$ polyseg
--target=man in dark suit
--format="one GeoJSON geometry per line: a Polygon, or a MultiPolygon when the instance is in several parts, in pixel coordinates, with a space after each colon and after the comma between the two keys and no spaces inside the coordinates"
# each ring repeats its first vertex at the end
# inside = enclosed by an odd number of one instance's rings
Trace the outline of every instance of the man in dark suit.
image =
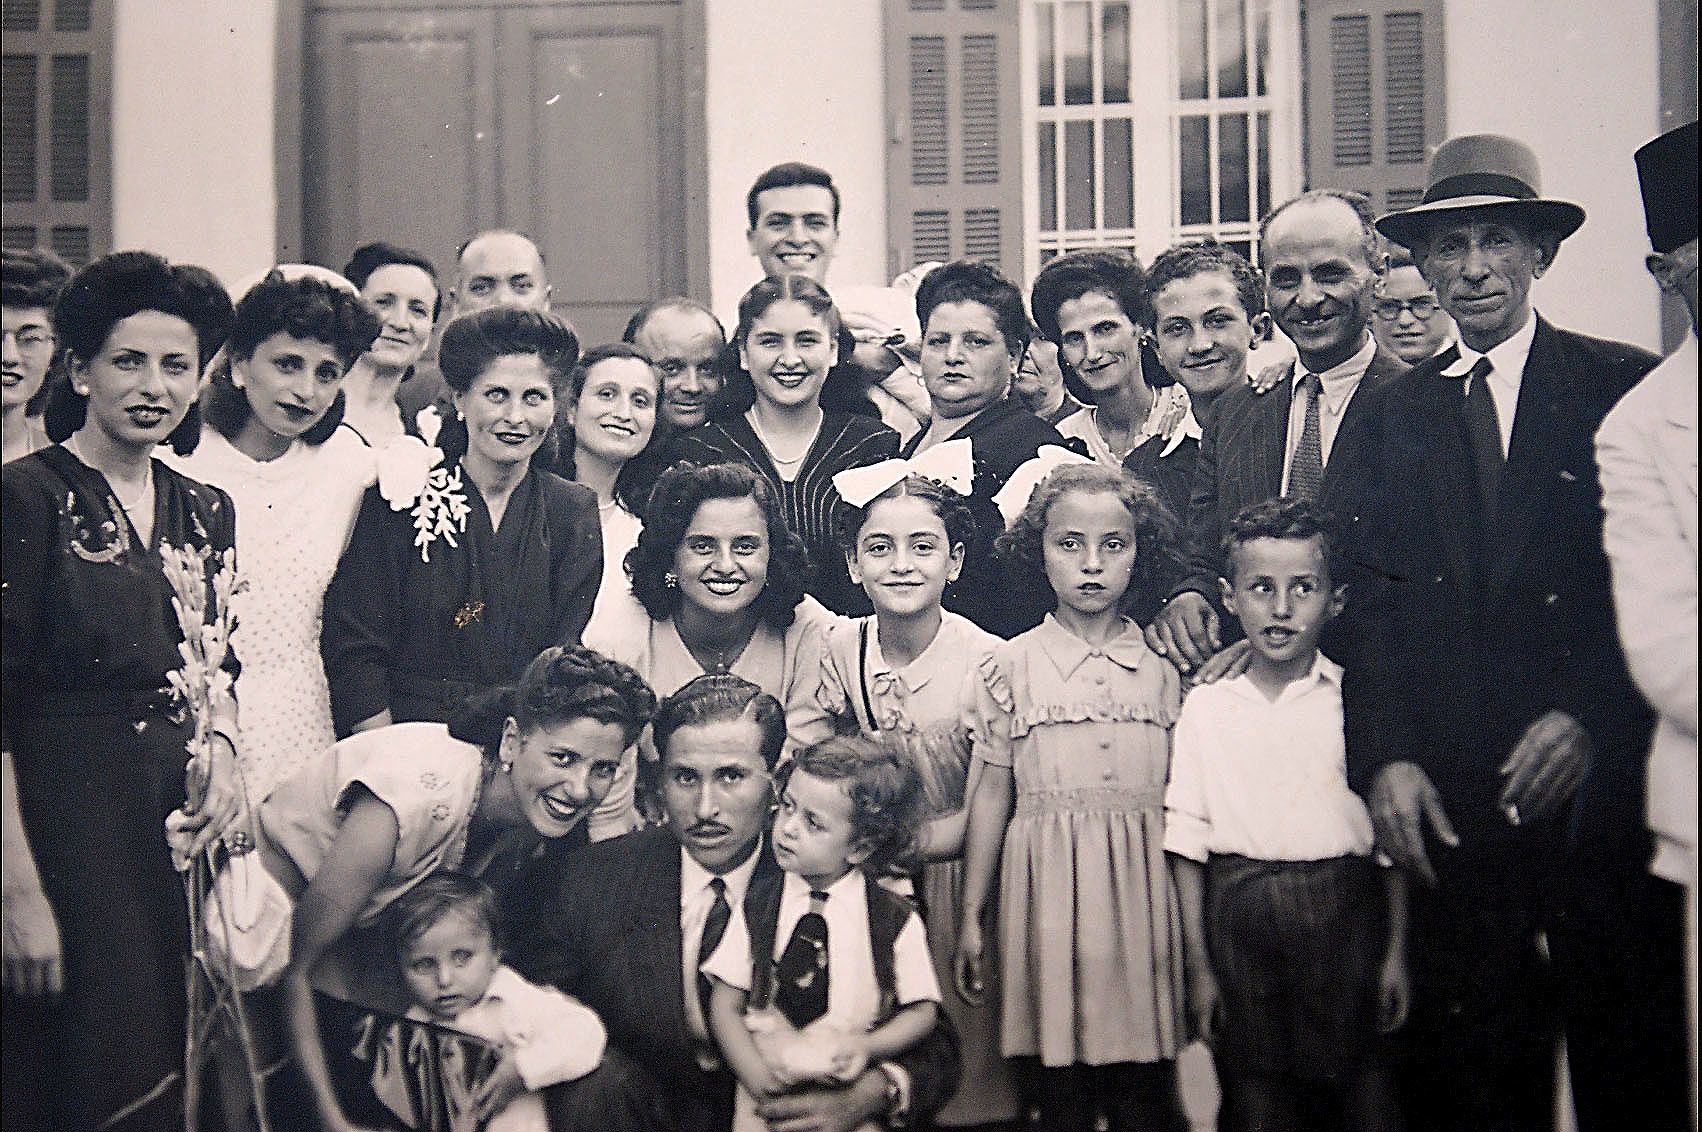
{"type": "MultiPolygon", "coordinates": [[[[555,901],[537,926],[510,948],[511,962],[528,978],[572,993],[597,1013],[608,1033],[610,1052],[592,1077],[553,1089],[547,1099],[553,1128],[713,1132],[731,1127],[735,1081],[710,1043],[696,971],[724,933],[733,906],[747,900],[754,881],[779,872],[763,836],[773,799],[770,774],[785,740],[784,711],[775,699],[735,675],[696,678],[662,704],[652,726],[660,757],[658,793],[667,824],[598,844],[568,859],[555,901]]],[[[907,1056],[871,1067],[845,1089],[814,1088],[762,1100],[758,1111],[771,1121],[798,1120],[815,1129],[848,1131],[871,1119],[926,1120],[944,1104],[958,1084],[957,1040],[947,1024],[907,1056]]]]}
{"type": "MultiPolygon", "coordinates": [[[[1403,364],[1379,349],[1369,330],[1369,314],[1382,255],[1369,202],[1358,193],[1314,190],[1277,206],[1261,223],[1261,252],[1269,311],[1298,352],[1290,376],[1264,395],[1242,383],[1219,396],[1201,438],[1187,518],[1187,571],[1148,631],[1148,643],[1185,673],[1196,673],[1217,655],[1208,678],[1246,651],[1244,642],[1226,650],[1237,624],[1219,606],[1222,533],[1242,507],[1281,495],[1308,495],[1332,511],[1341,527],[1345,560],[1354,561],[1353,529],[1365,484],[1367,455],[1375,443],[1382,391],[1403,364]]],[[[1342,626],[1332,626],[1323,643],[1333,660],[1345,664],[1342,626]]]]}
{"type": "Polygon", "coordinates": [[[1642,762],[1652,717],[1633,686],[1616,636],[1592,438],[1607,411],[1657,359],[1634,347],[1558,330],[1534,313],[1530,288],[1585,217],[1578,205],[1540,198],[1536,157],[1516,140],[1479,134],[1450,140],[1435,155],[1423,204],[1379,220],[1382,233],[1408,247],[1459,330],[1459,345],[1396,379],[1385,397],[1373,495],[1365,507],[1361,546],[1370,549],[1379,584],[1362,594],[1360,664],[1345,673],[1349,776],[1369,800],[1381,850],[1428,884],[1414,887],[1410,945],[1415,993],[1400,1072],[1410,1128],[1549,1129],[1554,1106],[1555,1035],[1563,1019],[1581,1128],[1688,1128],[1675,898],[1645,871],[1649,842],[1641,823],[1642,762]]]}

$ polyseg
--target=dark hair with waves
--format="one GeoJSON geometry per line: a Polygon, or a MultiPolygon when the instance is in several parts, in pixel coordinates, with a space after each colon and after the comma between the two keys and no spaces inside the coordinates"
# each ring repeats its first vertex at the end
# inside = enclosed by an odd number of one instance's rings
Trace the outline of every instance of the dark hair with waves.
{"type": "Polygon", "coordinates": [[[1136,554],[1129,582],[1119,602],[1125,610],[1149,590],[1155,579],[1168,576],[1177,563],[1178,522],[1153,486],[1124,469],[1112,469],[1093,464],[1066,464],[1055,469],[1035,488],[1018,519],[996,539],[996,553],[1012,565],[1016,574],[1015,584],[1053,591],[1044,569],[1044,532],[1050,508],[1060,497],[1071,492],[1114,494],[1127,509],[1135,524],[1136,554]]]}
{"type": "Polygon", "coordinates": [[[749,229],[754,230],[760,219],[758,196],[763,192],[772,189],[808,185],[818,186],[828,190],[832,199],[832,217],[836,226],[839,218],[841,203],[840,193],[830,174],[819,167],[796,161],[775,165],[759,175],[748,191],[746,200],[749,229]]]}
{"type": "MultiPolygon", "coordinates": [[[[570,374],[579,360],[579,340],[569,323],[551,313],[496,306],[456,318],[444,330],[439,349],[439,367],[448,389],[463,395],[499,358],[524,354],[537,357],[545,369],[555,400],[563,399],[570,374]]],[[[467,446],[465,422],[457,415],[443,424],[436,442],[450,462],[465,454],[467,446]]],[[[542,467],[554,462],[555,453],[546,445],[534,459],[542,459],[542,467]]]]}
{"type": "Polygon", "coordinates": [[[756,393],[753,380],[740,362],[740,350],[757,321],[777,302],[797,301],[826,323],[837,347],[837,358],[825,379],[817,401],[822,408],[878,418],[880,413],[866,392],[868,380],[852,357],[857,343],[844,324],[834,301],[822,285],[806,275],[769,276],[750,288],[740,300],[738,325],[715,365],[723,383],[710,408],[710,416],[725,416],[744,412],[754,404],[756,393]]]}
{"type": "MultiPolygon", "coordinates": [[[[1036,277],[1031,292],[1031,306],[1036,324],[1045,338],[1061,347],[1060,309],[1066,303],[1092,293],[1103,293],[1115,301],[1137,331],[1152,324],[1148,280],[1137,257],[1117,249],[1093,249],[1067,253],[1048,262],[1036,277]]],[[[1162,388],[1175,383],[1147,336],[1140,334],[1138,350],[1143,382],[1151,388],[1162,388]]],[[[1062,358],[1060,367],[1072,396],[1091,404],[1095,398],[1071,367],[1062,358]]]]}
{"type": "Polygon", "coordinates": [[[388,910],[386,917],[395,954],[399,961],[404,958],[408,948],[449,914],[461,914],[487,930],[493,950],[500,952],[504,942],[500,911],[494,890],[480,879],[457,871],[442,869],[428,874],[395,901],[388,910]]]}
{"type": "Polygon", "coordinates": [[[672,737],[680,728],[747,719],[755,723],[761,736],[758,749],[766,766],[772,771],[777,764],[786,740],[785,710],[776,698],[748,680],[730,673],[700,675],[661,701],[653,722],[652,739],[660,760],[665,762],[672,737]]]}
{"type": "Polygon", "coordinates": [[[906,496],[920,500],[930,508],[943,524],[949,544],[968,546],[975,540],[976,524],[967,499],[948,486],[927,477],[911,474],[861,507],[842,504],[837,510],[836,534],[840,547],[848,557],[855,557],[859,535],[872,510],[882,501],[906,496]]]}
{"type": "Polygon", "coordinates": [[[413,266],[423,271],[433,283],[434,297],[432,316],[434,322],[440,317],[443,294],[437,271],[432,262],[422,253],[383,241],[378,241],[359,246],[341,272],[359,290],[363,290],[370,276],[381,267],[393,265],[413,266]]]}
{"type": "Polygon", "coordinates": [[[1146,276],[1146,326],[1150,329],[1156,325],[1156,314],[1151,301],[1165,285],[1212,271],[1221,271],[1231,279],[1249,322],[1266,310],[1264,279],[1262,273],[1234,249],[1209,238],[1202,241],[1177,244],[1165,250],[1153,262],[1146,276]]]}
{"type": "Polygon", "coordinates": [[[937,307],[947,303],[976,302],[990,310],[1012,359],[1019,358],[1029,345],[1031,324],[1021,291],[992,265],[978,260],[959,259],[936,268],[926,275],[916,290],[915,302],[919,323],[925,335],[930,316],[937,307]]]}
{"type": "Polygon", "coordinates": [[[917,771],[891,741],[857,736],[841,736],[823,740],[798,753],[777,774],[777,786],[782,795],[794,772],[803,771],[823,780],[843,783],[852,804],[851,821],[854,841],[870,851],[860,867],[869,876],[880,876],[893,865],[916,857],[923,820],[923,789],[917,771]]]}
{"type": "MultiPolygon", "coordinates": [[[[191,265],[174,265],[152,252],[128,251],[106,255],[80,270],[64,287],[51,316],[60,346],[67,351],[67,371],[78,363],[87,364],[100,352],[117,323],[144,311],[157,311],[183,319],[196,334],[199,366],[202,370],[227,337],[233,317],[232,303],[222,284],[206,269],[191,265]]],[[[85,424],[88,397],[75,391],[66,371],[55,376],[43,416],[49,439],[61,443],[85,424]]],[[[181,456],[191,453],[200,439],[201,418],[198,406],[192,403],[184,418],[166,439],[181,456]]]]}
{"type": "Polygon", "coordinates": [[[1322,542],[1326,564],[1334,585],[1342,581],[1336,519],[1330,511],[1309,500],[1292,496],[1284,496],[1248,505],[1237,513],[1222,536],[1223,577],[1232,583],[1236,572],[1235,551],[1243,545],[1256,539],[1307,540],[1318,537],[1322,542]]]}
{"type": "Polygon", "coordinates": [[[449,721],[449,732],[454,738],[483,747],[487,761],[495,761],[506,720],[512,717],[523,733],[585,719],[621,726],[629,746],[654,716],[657,701],[647,682],[629,666],[583,646],[551,646],[528,663],[516,685],[485,690],[470,696],[449,721]]]}
{"type": "Polygon", "coordinates": [[[624,560],[634,594],[652,619],[661,620],[674,616],[680,605],[679,588],[665,584],[666,575],[673,570],[676,554],[700,506],[708,500],[752,498],[764,517],[769,543],[769,560],[765,585],[754,604],[762,621],[780,632],[790,627],[804,595],[809,561],[803,543],[787,526],[778,501],[768,482],[745,466],[727,463],[702,466],[680,463],[663,472],[651,494],[637,543],[624,560]]]}
{"type": "Polygon", "coordinates": [[[557,405],[556,426],[559,454],[552,469],[565,479],[577,479],[575,429],[564,419],[565,408],[576,404],[583,394],[591,370],[601,362],[619,359],[634,360],[645,364],[651,374],[654,386],[656,415],[651,434],[643,449],[625,463],[617,474],[614,489],[616,501],[631,514],[641,516],[652,477],[651,459],[661,447],[664,436],[660,408],[662,384],[647,355],[629,342],[617,342],[597,346],[585,352],[573,368],[561,404],[557,405]]]}
{"type": "MultiPolygon", "coordinates": [[[[248,291],[238,303],[226,348],[232,361],[251,359],[261,343],[279,332],[301,340],[318,341],[333,348],[345,370],[369,348],[382,327],[376,314],[355,294],[310,275],[289,281],[276,269],[248,291]]],[[[253,413],[246,391],[235,386],[229,366],[215,366],[201,402],[205,422],[229,440],[236,437],[253,413]]],[[[342,420],[345,402],[340,388],[328,411],[300,436],[310,446],[329,440],[342,420]]]]}

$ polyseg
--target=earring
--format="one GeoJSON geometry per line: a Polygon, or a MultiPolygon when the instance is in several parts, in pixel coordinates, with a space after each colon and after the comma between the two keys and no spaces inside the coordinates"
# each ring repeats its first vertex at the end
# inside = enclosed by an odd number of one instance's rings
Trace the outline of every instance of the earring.
{"type": "Polygon", "coordinates": [[[504,774],[508,774],[512,772],[512,768],[513,764],[512,760],[502,760],[501,765],[501,769],[504,774]]]}
{"type": "Polygon", "coordinates": [[[677,588],[679,581],[678,575],[673,571],[666,571],[663,577],[663,583],[665,588],[672,589],[677,588]]]}

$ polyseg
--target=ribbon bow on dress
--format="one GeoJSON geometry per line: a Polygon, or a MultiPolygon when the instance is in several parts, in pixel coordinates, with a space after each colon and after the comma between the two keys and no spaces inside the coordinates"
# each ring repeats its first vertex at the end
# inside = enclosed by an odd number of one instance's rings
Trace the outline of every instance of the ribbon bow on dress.
{"type": "Polygon", "coordinates": [[[974,475],[972,442],[966,437],[943,442],[909,459],[891,458],[872,465],[841,471],[832,477],[833,485],[847,504],[861,508],[909,476],[916,475],[939,482],[965,497],[972,492],[974,475]]]}

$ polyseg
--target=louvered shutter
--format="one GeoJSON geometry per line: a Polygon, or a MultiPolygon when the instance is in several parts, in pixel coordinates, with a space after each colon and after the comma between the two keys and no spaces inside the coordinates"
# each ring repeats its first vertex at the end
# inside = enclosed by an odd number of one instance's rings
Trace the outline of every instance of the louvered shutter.
{"type": "Polygon", "coordinates": [[[0,31],[4,31],[4,53],[0,63],[0,242],[11,249],[45,245],[77,265],[109,250],[111,226],[109,147],[110,139],[111,0],[0,0],[0,31]]]}
{"type": "Polygon", "coordinates": [[[1022,268],[1020,118],[1016,0],[885,0],[889,276],[921,262],[970,256],[995,262],[1007,275],[1018,275],[1022,268]]]}
{"type": "Polygon", "coordinates": [[[1380,212],[1407,207],[1421,199],[1428,155],[1445,137],[1442,25],[1442,0],[1311,0],[1304,8],[1307,127],[1306,179],[1309,186],[1349,189],[1366,193],[1380,212]]]}

